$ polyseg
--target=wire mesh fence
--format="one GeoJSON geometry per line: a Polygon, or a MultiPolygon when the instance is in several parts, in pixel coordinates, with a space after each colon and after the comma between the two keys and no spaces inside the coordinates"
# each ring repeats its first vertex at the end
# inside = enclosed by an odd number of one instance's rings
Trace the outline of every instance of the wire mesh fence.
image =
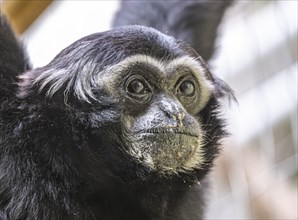
{"type": "Polygon", "coordinates": [[[209,208],[206,219],[297,219],[297,76],[297,1],[236,1],[232,9],[228,12],[221,30],[218,53],[212,63],[215,73],[225,78],[236,92],[239,104],[233,105],[229,115],[230,125],[232,136],[226,140],[222,156],[217,161],[217,167],[211,176],[213,185],[209,202],[209,208]]]}

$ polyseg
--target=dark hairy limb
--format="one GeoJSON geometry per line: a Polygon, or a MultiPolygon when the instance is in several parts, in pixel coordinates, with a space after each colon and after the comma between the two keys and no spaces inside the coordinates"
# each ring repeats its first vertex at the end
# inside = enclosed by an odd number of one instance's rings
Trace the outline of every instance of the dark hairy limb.
{"type": "Polygon", "coordinates": [[[0,99],[5,97],[9,97],[15,94],[16,85],[15,84],[17,75],[29,69],[29,63],[25,52],[21,44],[16,37],[5,16],[0,12],[0,80],[1,84],[0,91],[0,99]]]}
{"type": "Polygon", "coordinates": [[[226,10],[234,0],[212,1],[201,0],[189,1],[182,0],[166,1],[151,1],[135,0],[137,1],[122,0],[120,9],[116,15],[113,24],[114,27],[133,24],[142,25],[155,28],[159,30],[191,45],[204,59],[209,60],[213,54],[215,49],[215,44],[218,28],[226,10]]]}

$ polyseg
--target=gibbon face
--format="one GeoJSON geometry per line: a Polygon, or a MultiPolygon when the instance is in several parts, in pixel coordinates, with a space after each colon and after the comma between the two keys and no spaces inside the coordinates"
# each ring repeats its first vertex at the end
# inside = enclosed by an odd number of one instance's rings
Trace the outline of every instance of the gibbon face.
{"type": "Polygon", "coordinates": [[[224,96],[232,95],[231,91],[226,84],[212,75],[201,57],[189,46],[153,29],[140,26],[127,26],[110,31],[91,35],[79,40],[65,49],[55,57],[53,61],[46,66],[23,74],[20,78],[18,97],[22,99],[29,99],[33,97],[65,110],[71,119],[76,121],[88,131],[84,138],[89,150],[97,154],[107,150],[113,152],[114,156],[108,155],[104,160],[114,159],[113,168],[118,162],[118,157],[128,157],[123,169],[128,164],[133,163],[150,174],[155,173],[169,176],[184,173],[190,173],[198,177],[203,176],[211,166],[212,162],[218,151],[218,142],[225,133],[223,123],[218,115],[219,109],[218,99],[224,96]]]}

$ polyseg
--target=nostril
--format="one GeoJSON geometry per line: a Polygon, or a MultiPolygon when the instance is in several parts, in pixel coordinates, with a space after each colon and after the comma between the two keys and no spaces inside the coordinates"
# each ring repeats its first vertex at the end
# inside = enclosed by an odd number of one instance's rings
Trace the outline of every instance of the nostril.
{"type": "Polygon", "coordinates": [[[179,124],[180,129],[182,126],[183,128],[183,121],[185,117],[185,113],[181,111],[182,112],[178,112],[177,116],[177,120],[179,124]]]}
{"type": "Polygon", "coordinates": [[[178,127],[182,128],[183,126],[183,122],[185,117],[185,113],[181,111],[181,112],[172,113],[171,116],[176,122],[177,123],[177,127],[178,127]]]}

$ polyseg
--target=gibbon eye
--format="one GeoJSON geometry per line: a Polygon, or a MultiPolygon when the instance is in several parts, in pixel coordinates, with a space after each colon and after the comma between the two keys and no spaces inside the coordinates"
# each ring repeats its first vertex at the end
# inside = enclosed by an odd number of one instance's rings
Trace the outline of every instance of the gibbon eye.
{"type": "Polygon", "coordinates": [[[187,80],[183,82],[182,82],[179,87],[179,92],[181,95],[188,96],[193,96],[195,92],[195,87],[194,83],[188,80],[187,80]]]}
{"type": "Polygon", "coordinates": [[[148,92],[148,88],[145,82],[139,79],[135,79],[133,80],[128,84],[127,91],[133,94],[141,95],[146,93],[148,92]]]}

